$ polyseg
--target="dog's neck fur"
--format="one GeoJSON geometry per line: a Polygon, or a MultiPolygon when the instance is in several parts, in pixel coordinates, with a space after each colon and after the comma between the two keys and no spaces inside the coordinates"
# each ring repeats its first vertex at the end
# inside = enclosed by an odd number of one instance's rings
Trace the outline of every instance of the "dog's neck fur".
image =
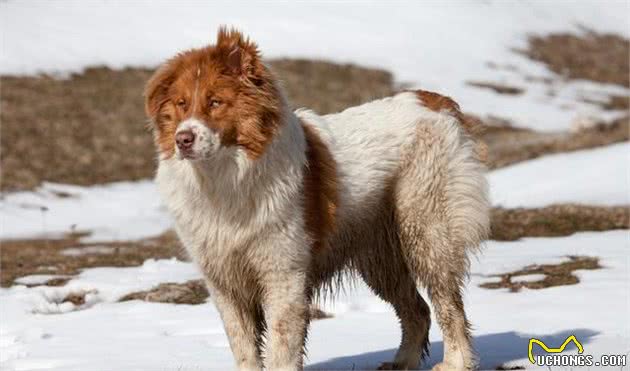
{"type": "Polygon", "coordinates": [[[279,130],[260,158],[255,160],[248,158],[244,151],[237,147],[228,148],[224,150],[214,158],[207,160],[195,162],[190,162],[190,166],[206,187],[208,192],[215,192],[223,196],[230,193],[236,193],[240,194],[254,192],[258,193],[261,186],[269,185],[266,182],[293,175],[296,170],[304,166],[306,159],[305,155],[306,145],[303,130],[298,119],[293,112],[286,109],[282,116],[284,122],[279,126],[279,130]]]}

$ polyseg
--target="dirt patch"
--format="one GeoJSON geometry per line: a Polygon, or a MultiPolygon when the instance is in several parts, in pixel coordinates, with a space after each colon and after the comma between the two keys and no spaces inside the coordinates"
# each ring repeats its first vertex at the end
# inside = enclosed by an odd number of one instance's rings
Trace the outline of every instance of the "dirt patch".
{"type": "Polygon", "coordinates": [[[487,276],[490,277],[496,277],[500,279],[499,282],[491,282],[480,284],[480,288],[495,289],[507,288],[511,292],[518,292],[524,287],[530,289],[541,289],[558,286],[573,285],[580,282],[578,277],[572,273],[576,270],[588,270],[601,269],[598,258],[582,256],[569,256],[569,261],[556,264],[531,265],[519,270],[512,272],[487,276]],[[534,275],[544,275],[543,279],[528,281],[518,281],[519,276],[534,275]]]}
{"type": "Polygon", "coordinates": [[[553,132],[549,133],[537,132],[532,130],[513,127],[508,121],[491,117],[485,120],[484,128],[480,137],[488,147],[488,157],[487,164],[490,169],[495,169],[548,154],[558,153],[598,147],[630,140],[630,116],[626,116],[608,123],[602,122],[596,123],[573,132],[553,132]]]}
{"type": "MultiPolygon", "coordinates": [[[[155,152],[143,110],[143,87],[153,71],[149,69],[133,68],[114,70],[104,67],[96,67],[62,80],[46,76],[32,77],[17,77],[1,76],[0,115],[2,134],[0,138],[2,175],[1,191],[32,189],[44,180],[55,182],[85,185],[124,180],[133,180],[152,177],[155,169],[155,152]]],[[[334,112],[362,102],[389,95],[393,92],[393,80],[391,74],[385,71],[317,61],[283,59],[269,62],[288,91],[288,95],[295,107],[309,107],[321,113],[334,112]]]]}
{"type": "Polygon", "coordinates": [[[587,30],[581,35],[559,33],[542,36],[530,36],[527,50],[518,50],[523,54],[535,60],[543,62],[554,72],[568,79],[585,79],[599,82],[616,84],[630,87],[630,61],[628,57],[630,53],[630,40],[614,34],[603,34],[587,30]]]}
{"type": "Polygon", "coordinates": [[[510,241],[525,237],[548,237],[565,236],[582,231],[601,231],[630,228],[630,207],[626,206],[614,207],[602,207],[568,204],[562,204],[542,208],[530,209],[521,208],[513,209],[493,208],[491,215],[491,240],[510,241]]]}
{"type": "Polygon", "coordinates": [[[524,89],[518,87],[510,86],[502,84],[487,82],[469,81],[465,84],[476,87],[488,89],[493,91],[498,94],[515,95],[519,95],[523,93],[524,89]]]}
{"type": "Polygon", "coordinates": [[[203,304],[209,296],[208,291],[203,280],[192,280],[184,283],[163,283],[150,290],[131,293],[123,297],[118,301],[141,300],[151,302],[183,304],[203,304]]]}
{"type": "MultiPolygon", "coordinates": [[[[67,234],[64,238],[54,239],[5,240],[0,242],[0,286],[5,287],[11,286],[16,278],[34,274],[75,275],[83,268],[110,266],[118,267],[139,266],[146,260],[152,258],[168,258],[175,257],[182,260],[187,259],[173,231],[169,231],[157,237],[136,241],[123,241],[104,243],[99,243],[99,245],[113,248],[112,254],[87,253],[69,256],[61,253],[68,248],[78,249],[91,247],[92,244],[83,243],[79,240],[86,234],[67,234]]],[[[51,280],[45,284],[49,285],[64,285],[68,279],[63,280],[51,280]]]]}

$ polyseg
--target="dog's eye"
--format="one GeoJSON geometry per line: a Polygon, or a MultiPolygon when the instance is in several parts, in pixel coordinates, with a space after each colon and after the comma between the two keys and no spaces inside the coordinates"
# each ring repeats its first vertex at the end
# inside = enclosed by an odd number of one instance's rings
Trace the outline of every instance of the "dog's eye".
{"type": "Polygon", "coordinates": [[[186,101],[183,99],[179,99],[176,103],[176,105],[182,108],[185,108],[186,104],[186,101]]]}
{"type": "Polygon", "coordinates": [[[209,107],[212,108],[216,108],[220,106],[222,102],[220,100],[214,99],[210,99],[209,102],[209,107]]]}

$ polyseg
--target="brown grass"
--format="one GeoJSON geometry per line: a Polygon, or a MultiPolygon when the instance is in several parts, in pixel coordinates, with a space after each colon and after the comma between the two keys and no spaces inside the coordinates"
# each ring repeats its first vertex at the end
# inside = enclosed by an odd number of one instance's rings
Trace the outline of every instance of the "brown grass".
{"type": "Polygon", "coordinates": [[[519,95],[523,93],[524,89],[518,87],[495,83],[487,82],[473,81],[469,81],[465,84],[476,87],[488,89],[493,91],[498,94],[515,95],[519,95]]]}
{"type": "Polygon", "coordinates": [[[363,68],[350,64],[336,64],[324,61],[300,59],[279,59],[271,61],[270,65],[279,77],[287,93],[294,108],[306,107],[312,109],[321,114],[337,112],[354,105],[391,95],[394,93],[394,85],[392,73],[383,70],[363,68]]]}
{"type": "MultiPolygon", "coordinates": [[[[155,152],[144,114],[142,90],[153,70],[133,68],[114,70],[104,67],[96,67],[62,80],[44,76],[36,77],[0,77],[2,92],[0,99],[0,120],[2,124],[2,134],[0,138],[2,174],[1,190],[5,191],[34,188],[43,180],[84,185],[152,177],[155,166],[155,152]]],[[[392,75],[386,71],[362,68],[352,65],[339,65],[321,61],[291,60],[283,59],[269,62],[285,85],[290,99],[296,107],[306,106],[323,113],[333,112],[366,101],[391,94],[393,90],[392,75]]]]}
{"type": "Polygon", "coordinates": [[[510,241],[525,237],[546,237],[565,236],[582,231],[601,231],[630,228],[630,207],[626,206],[612,207],[601,207],[566,204],[534,209],[526,209],[522,208],[514,209],[493,208],[491,216],[492,227],[491,240],[510,241]]]}
{"type": "MultiPolygon", "coordinates": [[[[32,274],[43,274],[74,275],[84,268],[107,266],[123,267],[140,265],[146,260],[152,258],[167,258],[176,257],[180,259],[186,259],[173,232],[169,231],[157,237],[136,241],[121,241],[97,244],[101,246],[105,246],[113,248],[112,254],[88,254],[72,256],[60,254],[65,248],[77,248],[93,246],[79,241],[81,234],[69,234],[59,239],[43,239],[5,240],[0,243],[0,260],[1,264],[0,275],[0,286],[5,287],[11,286],[16,278],[32,274]]],[[[62,285],[66,283],[67,279],[60,278],[47,281],[46,285],[62,285]]]]}
{"type": "Polygon", "coordinates": [[[630,97],[626,96],[618,95],[609,95],[605,101],[589,99],[581,99],[585,102],[594,104],[599,105],[602,109],[607,110],[623,110],[627,111],[630,110],[630,97]]]}
{"type": "Polygon", "coordinates": [[[565,152],[598,147],[630,140],[630,115],[607,123],[602,122],[590,127],[582,129],[576,132],[560,132],[544,133],[531,130],[512,127],[508,122],[501,122],[498,118],[486,120],[491,125],[485,125],[481,138],[488,146],[488,159],[487,164],[490,169],[495,169],[548,154],[565,152]]]}
{"type": "Polygon", "coordinates": [[[70,293],[63,298],[62,303],[65,302],[69,302],[75,305],[76,306],[81,306],[85,304],[86,302],[85,296],[89,293],[91,293],[95,292],[95,290],[92,290],[88,291],[84,291],[74,292],[70,293]]]}
{"type": "Polygon", "coordinates": [[[630,58],[630,40],[617,35],[597,33],[586,29],[583,35],[578,35],[563,33],[559,33],[542,36],[530,36],[528,49],[518,51],[533,59],[545,63],[551,70],[568,79],[585,79],[599,82],[616,84],[630,87],[630,58]]]}
{"type": "Polygon", "coordinates": [[[588,270],[601,269],[598,258],[582,256],[569,256],[569,261],[564,262],[557,264],[531,265],[517,271],[500,274],[492,275],[488,276],[501,278],[499,282],[491,282],[480,284],[480,288],[495,289],[508,288],[510,292],[518,292],[524,287],[530,289],[541,289],[558,286],[570,285],[574,285],[580,282],[578,277],[572,273],[576,270],[588,270]],[[535,281],[518,281],[519,276],[531,275],[532,274],[542,274],[546,276],[543,279],[535,281]]]}
{"type": "Polygon", "coordinates": [[[203,304],[209,296],[208,291],[203,280],[192,280],[184,283],[163,283],[150,290],[131,293],[124,296],[118,301],[141,300],[151,302],[183,304],[203,304]]]}

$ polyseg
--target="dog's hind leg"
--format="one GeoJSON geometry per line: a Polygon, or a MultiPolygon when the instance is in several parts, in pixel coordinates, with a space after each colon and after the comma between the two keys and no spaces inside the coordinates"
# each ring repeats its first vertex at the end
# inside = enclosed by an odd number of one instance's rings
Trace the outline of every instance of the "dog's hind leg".
{"type": "Polygon", "coordinates": [[[388,234],[394,234],[391,225],[381,228],[375,228],[376,230],[387,231],[391,233],[370,233],[362,252],[355,257],[353,264],[365,282],[379,297],[392,305],[400,321],[402,336],[400,345],[393,362],[383,362],[379,368],[384,370],[415,369],[421,360],[428,352],[428,336],[430,324],[430,308],[418,291],[414,277],[410,274],[398,245],[397,236],[388,238],[388,234]]]}
{"type": "Polygon", "coordinates": [[[398,180],[395,196],[397,224],[400,232],[401,250],[411,272],[421,284],[427,288],[444,341],[444,360],[434,367],[439,370],[462,370],[476,368],[475,357],[471,342],[470,327],[466,317],[461,293],[469,268],[469,254],[476,250],[487,235],[489,227],[487,191],[482,166],[475,157],[472,143],[462,132],[456,119],[447,115],[440,115],[436,122],[418,127],[416,146],[409,152],[398,180]]]}
{"type": "Polygon", "coordinates": [[[399,348],[392,362],[383,362],[378,369],[385,370],[404,370],[417,368],[422,357],[428,353],[428,336],[430,324],[430,310],[428,305],[417,290],[413,279],[407,274],[401,274],[397,279],[398,287],[390,287],[378,277],[367,271],[362,271],[361,275],[369,286],[378,296],[392,305],[400,321],[402,336],[399,348]]]}

